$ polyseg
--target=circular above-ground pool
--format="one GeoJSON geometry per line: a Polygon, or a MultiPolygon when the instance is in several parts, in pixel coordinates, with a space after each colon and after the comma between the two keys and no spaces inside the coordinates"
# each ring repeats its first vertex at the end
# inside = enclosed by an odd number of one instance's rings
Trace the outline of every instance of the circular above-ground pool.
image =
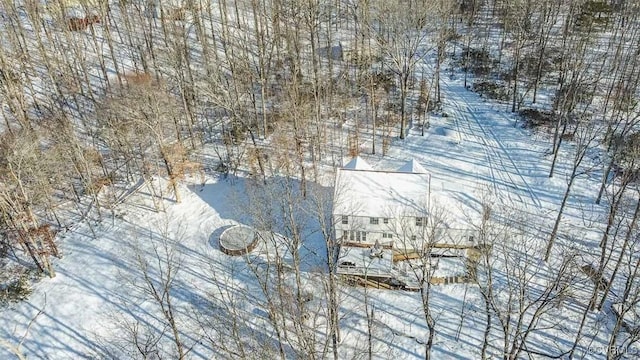
{"type": "Polygon", "coordinates": [[[220,236],[220,247],[221,251],[230,256],[237,256],[244,255],[252,251],[256,247],[258,238],[255,230],[246,226],[237,225],[226,229],[220,236]]]}

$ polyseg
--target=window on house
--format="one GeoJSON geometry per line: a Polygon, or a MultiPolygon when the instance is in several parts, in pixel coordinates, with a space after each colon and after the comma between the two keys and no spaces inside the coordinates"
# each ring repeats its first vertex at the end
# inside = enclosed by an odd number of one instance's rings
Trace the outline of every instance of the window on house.
{"type": "Polygon", "coordinates": [[[355,239],[355,231],[350,231],[350,241],[354,241],[355,239]]]}
{"type": "Polygon", "coordinates": [[[388,224],[389,222],[389,218],[383,218],[383,222],[384,224],[388,224]]]}
{"type": "Polygon", "coordinates": [[[370,224],[377,225],[379,224],[379,219],[374,217],[371,217],[370,220],[370,224]]]}
{"type": "Polygon", "coordinates": [[[364,232],[361,232],[361,237],[363,242],[367,241],[366,240],[366,234],[368,233],[364,232]]]}
{"type": "Polygon", "coordinates": [[[390,233],[383,233],[383,236],[381,237],[389,239],[393,238],[393,235],[390,233]]]}
{"type": "Polygon", "coordinates": [[[412,235],[411,238],[412,241],[416,241],[417,240],[417,236],[416,235],[412,235]]]}
{"type": "Polygon", "coordinates": [[[365,242],[366,240],[366,232],[362,231],[356,231],[356,241],[359,242],[365,242]]]}
{"type": "Polygon", "coordinates": [[[343,215],[341,218],[342,225],[343,224],[348,224],[348,216],[343,215]]]}
{"type": "Polygon", "coordinates": [[[424,225],[424,218],[422,217],[416,217],[416,226],[420,226],[420,227],[424,225]]]}
{"type": "Polygon", "coordinates": [[[350,232],[346,231],[343,231],[342,234],[342,240],[345,241],[348,239],[348,233],[350,232]]]}

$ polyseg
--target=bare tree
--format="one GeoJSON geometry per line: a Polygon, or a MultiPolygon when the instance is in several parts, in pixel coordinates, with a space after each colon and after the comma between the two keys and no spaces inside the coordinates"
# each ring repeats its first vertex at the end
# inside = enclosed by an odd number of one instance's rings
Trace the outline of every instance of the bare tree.
{"type": "Polygon", "coordinates": [[[130,242],[131,251],[127,259],[133,273],[121,274],[127,294],[121,298],[121,305],[125,312],[115,314],[113,326],[124,333],[115,345],[130,356],[139,356],[143,358],[170,356],[177,359],[185,359],[197,341],[189,345],[184,334],[187,325],[180,315],[182,311],[177,304],[178,298],[176,294],[180,286],[178,276],[181,270],[183,261],[178,248],[181,234],[169,234],[168,223],[166,218],[159,228],[159,233],[151,232],[147,235],[133,233],[130,242]],[[162,340],[167,337],[173,345],[168,348],[162,340]]]}
{"type": "MultiPolygon", "coordinates": [[[[612,97],[612,107],[610,116],[605,109],[607,128],[604,139],[607,144],[609,155],[609,159],[604,169],[600,188],[595,202],[599,204],[606,187],[614,166],[617,166],[623,156],[625,141],[633,130],[640,120],[640,114],[638,114],[637,103],[632,100],[629,95],[635,92],[639,84],[640,78],[640,67],[633,66],[628,75],[612,86],[615,92],[612,97]]],[[[605,99],[605,104],[609,101],[605,99]]]]}
{"type": "MultiPolygon", "coordinates": [[[[608,343],[607,358],[621,358],[625,355],[623,350],[619,352],[615,349],[626,348],[631,348],[640,341],[640,335],[631,321],[637,313],[637,309],[640,304],[639,288],[640,284],[638,270],[640,263],[640,257],[630,249],[638,246],[637,241],[633,236],[626,236],[620,256],[616,264],[616,271],[622,268],[622,270],[625,275],[625,280],[621,294],[614,301],[613,308],[613,312],[616,316],[614,328],[612,329],[608,343]],[[632,244],[627,244],[630,239],[632,244]]],[[[629,229],[630,232],[637,232],[637,215],[638,211],[636,211],[629,229]]],[[[615,272],[611,280],[613,283],[615,276],[615,272]]],[[[603,296],[603,302],[608,291],[603,296]]]]}
{"type": "Polygon", "coordinates": [[[575,143],[570,172],[567,176],[567,184],[554,225],[550,235],[544,256],[544,260],[548,261],[557,236],[561,220],[575,180],[579,176],[585,173],[585,169],[583,169],[583,161],[588,151],[599,133],[598,126],[590,121],[579,120],[573,136],[575,143]]]}
{"type": "MultiPolygon", "coordinates": [[[[249,267],[261,288],[262,305],[266,310],[276,339],[280,358],[288,357],[286,347],[298,356],[308,358],[320,358],[325,357],[332,342],[337,342],[335,305],[327,304],[319,294],[325,294],[323,282],[324,274],[314,275],[305,269],[309,267],[308,261],[315,259],[302,257],[311,250],[307,248],[306,239],[309,235],[309,223],[317,218],[315,206],[326,206],[326,204],[309,202],[297,185],[298,179],[283,176],[270,179],[266,185],[259,183],[252,184],[248,189],[250,209],[245,210],[250,214],[253,227],[258,231],[257,235],[263,245],[263,256],[249,259],[249,267]],[[323,332],[316,331],[319,327],[324,328],[323,332]]],[[[329,293],[326,298],[332,297],[329,293]]]]}
{"type": "MultiPolygon", "coordinates": [[[[375,1],[371,6],[372,15],[369,17],[371,22],[368,26],[386,59],[382,65],[397,77],[400,90],[400,139],[406,138],[407,102],[410,84],[413,80],[416,64],[426,56],[428,50],[426,41],[432,30],[435,5],[430,6],[426,2],[410,0],[407,1],[395,2],[375,1]]],[[[440,2],[445,5],[450,2],[440,2]]]]}
{"type": "MultiPolygon", "coordinates": [[[[134,165],[134,174],[145,176],[157,174],[162,174],[162,169],[168,177],[177,202],[181,199],[178,189],[178,182],[183,175],[179,170],[187,159],[183,156],[175,156],[171,149],[176,146],[183,148],[180,138],[182,118],[177,102],[162,84],[152,81],[149,74],[137,74],[126,79],[130,84],[123,88],[115,90],[104,103],[98,113],[98,123],[100,136],[109,147],[115,157],[122,157],[125,164],[134,165]]],[[[128,170],[126,176],[132,173],[128,170]]]]}
{"type": "Polygon", "coordinates": [[[552,1],[544,1],[538,4],[537,19],[535,23],[538,27],[539,32],[537,42],[534,48],[538,55],[535,60],[533,80],[533,87],[532,102],[536,104],[540,84],[543,79],[544,71],[550,61],[546,58],[549,54],[548,47],[554,33],[554,28],[560,20],[561,9],[562,5],[560,2],[552,1]]]}
{"type": "Polygon", "coordinates": [[[39,210],[50,208],[50,201],[53,196],[53,189],[50,180],[55,177],[55,170],[50,168],[47,158],[54,153],[45,150],[39,137],[32,131],[24,130],[14,134],[4,134],[0,147],[0,207],[5,223],[9,225],[14,237],[20,245],[31,258],[37,268],[41,271],[46,271],[50,277],[55,277],[55,271],[51,263],[50,255],[59,256],[59,252],[52,232],[37,214],[39,210]]]}
{"type": "Polygon", "coordinates": [[[526,42],[529,38],[529,33],[533,30],[531,21],[533,2],[530,0],[519,0],[517,1],[505,2],[502,9],[504,18],[505,29],[511,35],[513,42],[513,59],[511,81],[513,82],[512,93],[512,104],[511,111],[514,112],[517,110],[519,90],[518,85],[521,74],[522,49],[526,46],[526,42]]]}
{"type": "Polygon", "coordinates": [[[214,264],[210,265],[211,278],[215,281],[214,289],[209,292],[207,309],[195,309],[197,320],[201,327],[204,338],[217,356],[230,359],[259,359],[265,356],[272,358],[280,357],[279,346],[265,336],[270,334],[269,326],[265,326],[260,322],[255,321],[256,317],[260,318],[260,313],[246,311],[244,305],[249,304],[263,305],[260,301],[256,299],[255,292],[245,288],[230,287],[229,283],[233,282],[236,275],[247,270],[244,264],[232,263],[227,272],[221,272],[214,264]]]}
{"type": "Polygon", "coordinates": [[[318,185],[312,192],[308,199],[311,204],[309,211],[314,215],[323,237],[326,247],[326,267],[327,275],[326,286],[328,314],[328,335],[331,340],[332,349],[334,360],[338,360],[338,346],[341,341],[340,334],[339,309],[340,309],[339,286],[338,276],[336,273],[336,265],[339,253],[339,248],[335,236],[334,225],[331,218],[333,194],[318,185]]]}
{"type": "Polygon", "coordinates": [[[45,296],[44,303],[35,315],[31,318],[18,342],[15,344],[3,339],[0,339],[0,347],[2,347],[9,351],[12,354],[19,360],[26,360],[27,358],[21,349],[22,345],[29,335],[30,330],[32,325],[36,322],[38,317],[43,314],[44,310],[46,306],[46,293],[45,296]]]}
{"type": "Polygon", "coordinates": [[[407,260],[417,256],[417,259],[411,261],[409,268],[418,285],[424,319],[428,329],[427,338],[424,342],[424,359],[431,359],[431,352],[434,345],[434,340],[436,332],[436,322],[430,302],[432,280],[438,261],[433,251],[438,244],[442,245],[442,241],[446,236],[447,212],[436,205],[430,207],[424,206],[423,213],[427,216],[407,216],[403,218],[402,233],[398,234],[401,253],[407,260]]]}
{"type": "Polygon", "coordinates": [[[539,257],[543,249],[537,241],[539,234],[530,234],[521,219],[510,217],[497,223],[494,219],[494,209],[486,211],[480,233],[482,247],[479,259],[476,264],[475,274],[485,305],[487,321],[482,351],[483,358],[490,354],[491,341],[488,340],[496,327],[502,346],[498,346],[497,353],[504,359],[516,359],[526,356],[562,357],[568,354],[560,349],[547,349],[537,346],[530,338],[537,330],[559,328],[563,322],[558,317],[564,302],[570,294],[570,288],[577,276],[576,265],[576,255],[571,251],[551,266],[540,266],[539,257]]]}
{"type": "Polygon", "coordinates": [[[603,279],[606,271],[610,264],[615,252],[619,250],[619,254],[614,263],[614,267],[611,277],[604,286],[595,286],[592,295],[589,308],[601,310],[610,293],[621,265],[622,259],[627,256],[626,251],[633,251],[633,246],[635,242],[632,238],[635,232],[636,224],[640,211],[640,202],[635,206],[635,210],[630,215],[630,209],[634,207],[629,205],[626,196],[626,191],[630,188],[638,173],[640,159],[638,155],[640,150],[637,134],[633,134],[626,142],[624,151],[621,157],[621,162],[625,167],[625,171],[622,175],[619,184],[612,186],[611,197],[608,202],[607,222],[599,245],[600,253],[597,270],[593,277],[597,279],[603,279]],[[601,300],[597,301],[599,290],[603,291],[601,300]],[[618,243],[623,235],[622,245],[618,243]],[[627,224],[627,218],[631,222],[627,224]]]}

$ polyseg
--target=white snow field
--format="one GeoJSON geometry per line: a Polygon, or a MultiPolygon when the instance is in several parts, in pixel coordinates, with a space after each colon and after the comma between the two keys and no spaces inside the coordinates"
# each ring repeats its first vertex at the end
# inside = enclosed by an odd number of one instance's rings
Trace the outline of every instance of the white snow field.
{"type": "MultiPolygon", "coordinates": [[[[224,178],[209,174],[205,185],[181,185],[183,200],[178,204],[166,199],[166,212],[155,212],[148,193],[144,188],[116,210],[116,217],[106,216],[103,222],[96,224],[79,224],[59,241],[65,257],[55,262],[57,277],[38,282],[30,298],[0,311],[0,338],[16,345],[39,310],[43,313],[34,319],[20,348],[29,359],[127,358],[136,355],[121,347],[131,335],[122,326],[138,323],[162,334],[161,358],[172,358],[167,329],[162,329],[158,310],[141,289],[144,280],[137,260],[150,259],[149,271],[158,276],[154,254],[165,255],[162,238],[173,239],[170,256],[179,259],[180,267],[173,284],[173,304],[184,344],[189,348],[188,358],[216,358],[220,356],[201,330],[199,315],[215,308],[225,308],[216,301],[238,300],[232,304],[236,312],[245,316],[267,344],[275,335],[266,329],[268,321],[256,275],[258,259],[266,260],[274,253],[263,245],[246,257],[230,257],[221,252],[217,243],[220,233],[231,225],[247,225],[251,206],[247,200],[247,179],[240,177],[224,178]]],[[[432,176],[432,187],[452,223],[476,221],[484,203],[492,203],[501,215],[517,213],[534,236],[512,239],[529,239],[530,243],[512,244],[513,254],[543,244],[564,192],[571,146],[567,143],[554,178],[548,178],[550,158],[544,154],[550,147],[550,140],[514,126],[514,119],[504,105],[496,105],[465,89],[459,80],[445,79],[443,83],[443,110],[448,117],[434,116],[424,137],[412,129],[405,141],[395,140],[387,156],[360,154],[375,168],[395,169],[414,157],[432,176]]],[[[368,297],[368,310],[373,309],[372,344],[374,357],[381,359],[424,358],[424,342],[427,332],[419,293],[358,288],[341,285],[339,290],[341,341],[339,355],[345,359],[366,357],[368,326],[363,298],[368,297]]],[[[434,359],[474,359],[479,357],[486,322],[481,296],[474,284],[432,286],[430,307],[437,324],[432,354],[434,359]]],[[[578,177],[561,229],[561,234],[571,233],[573,237],[560,236],[549,265],[536,261],[535,278],[528,286],[543,278],[547,266],[553,266],[556,255],[577,247],[587,253],[596,247],[597,229],[601,227],[604,206],[592,206],[600,174],[596,172],[578,177]]],[[[570,296],[563,304],[552,310],[528,339],[529,346],[542,353],[560,354],[570,347],[591,287],[585,276],[578,276],[570,296]]],[[[313,302],[322,307],[325,293],[316,275],[325,271],[326,257],[323,240],[315,222],[309,220],[304,230],[301,252],[305,289],[315,295],[313,302]]],[[[606,346],[608,328],[613,320],[605,308],[604,312],[592,312],[585,322],[585,338],[575,352],[578,357],[603,358],[604,353],[592,350],[606,346]]],[[[326,166],[326,180],[317,186],[330,192],[332,169],[326,166]]],[[[500,337],[491,333],[492,355],[502,346],[500,337]]],[[[12,358],[4,349],[0,349],[0,359],[12,358]]],[[[457,268],[457,264],[443,262],[442,266],[457,268]]],[[[495,282],[499,284],[506,280],[497,275],[495,282]]],[[[161,179],[156,186],[166,186],[161,179]]]]}

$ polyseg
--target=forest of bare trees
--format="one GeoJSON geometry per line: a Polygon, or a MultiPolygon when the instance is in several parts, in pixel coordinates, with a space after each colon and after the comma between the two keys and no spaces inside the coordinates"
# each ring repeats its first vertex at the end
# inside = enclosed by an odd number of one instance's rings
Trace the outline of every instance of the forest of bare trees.
{"type": "MultiPolygon", "coordinates": [[[[572,356],[579,343],[588,337],[589,311],[601,310],[607,301],[617,304],[621,319],[639,304],[638,218],[640,214],[638,100],[640,80],[640,5],[631,0],[266,0],[104,1],[98,0],[0,1],[0,256],[22,258],[24,267],[54,278],[56,258],[65,256],[55,237],[79,220],[103,221],[118,202],[104,190],[115,184],[129,186],[159,176],[168,179],[169,189],[147,185],[155,198],[183,199],[178,185],[189,174],[204,178],[206,170],[234,175],[242,172],[252,178],[253,220],[269,235],[277,215],[292,242],[277,258],[288,257],[289,278],[280,269],[251,264],[250,268],[260,283],[269,326],[276,334],[278,349],[270,354],[275,358],[337,357],[340,342],[338,280],[333,271],[335,255],[329,196],[315,189],[321,164],[338,166],[343,158],[364,152],[384,155],[416,128],[424,136],[430,114],[441,110],[446,96],[441,89],[442,78],[463,73],[466,87],[520,115],[515,123],[550,138],[548,177],[559,177],[556,164],[563,156],[571,159],[563,198],[548,229],[518,236],[543,239],[546,247],[526,249],[506,245],[504,230],[489,214],[478,226],[487,250],[477,261],[477,278],[486,324],[481,357],[519,358],[525,355],[572,356]],[[592,190],[592,201],[607,207],[599,249],[587,252],[559,247],[557,239],[571,237],[561,225],[576,180],[596,170],[602,174],[599,188],[592,190]],[[596,285],[590,285],[578,332],[566,346],[547,352],[527,346],[528,335],[554,316],[576,279],[577,258],[585,259],[596,285]],[[309,300],[303,290],[299,249],[309,222],[317,224],[326,242],[328,276],[318,278],[328,302],[325,308],[309,300]],[[491,279],[500,270],[513,285],[508,294],[491,279]],[[595,149],[601,153],[597,170],[584,158],[595,149]],[[546,283],[532,285],[541,271],[549,272],[546,283]],[[213,148],[216,159],[203,159],[202,149],[213,148]],[[322,327],[324,337],[309,329],[322,327]],[[501,345],[491,345],[497,335],[501,345]]],[[[152,297],[175,341],[176,353],[183,359],[188,351],[179,334],[169,301],[146,275],[149,259],[135,258],[143,281],[137,289],[152,297]]],[[[251,351],[261,345],[241,341],[236,322],[224,324],[218,319],[215,325],[231,331],[221,355],[251,358],[251,351]]],[[[425,352],[426,359],[438,327],[429,310],[429,260],[416,270],[425,285],[420,293],[430,336],[425,352]]],[[[170,286],[174,252],[170,240],[158,245],[155,260],[168,271],[159,285],[170,286]]],[[[620,319],[609,335],[609,345],[637,343],[640,335],[626,332],[620,319]]],[[[208,332],[213,317],[202,321],[202,339],[217,343],[219,332],[208,332]]],[[[231,306],[224,310],[240,322],[243,315],[231,306]]],[[[123,320],[136,339],[141,329],[123,320]]],[[[234,295],[221,289],[219,295],[235,302],[234,295]]]]}

